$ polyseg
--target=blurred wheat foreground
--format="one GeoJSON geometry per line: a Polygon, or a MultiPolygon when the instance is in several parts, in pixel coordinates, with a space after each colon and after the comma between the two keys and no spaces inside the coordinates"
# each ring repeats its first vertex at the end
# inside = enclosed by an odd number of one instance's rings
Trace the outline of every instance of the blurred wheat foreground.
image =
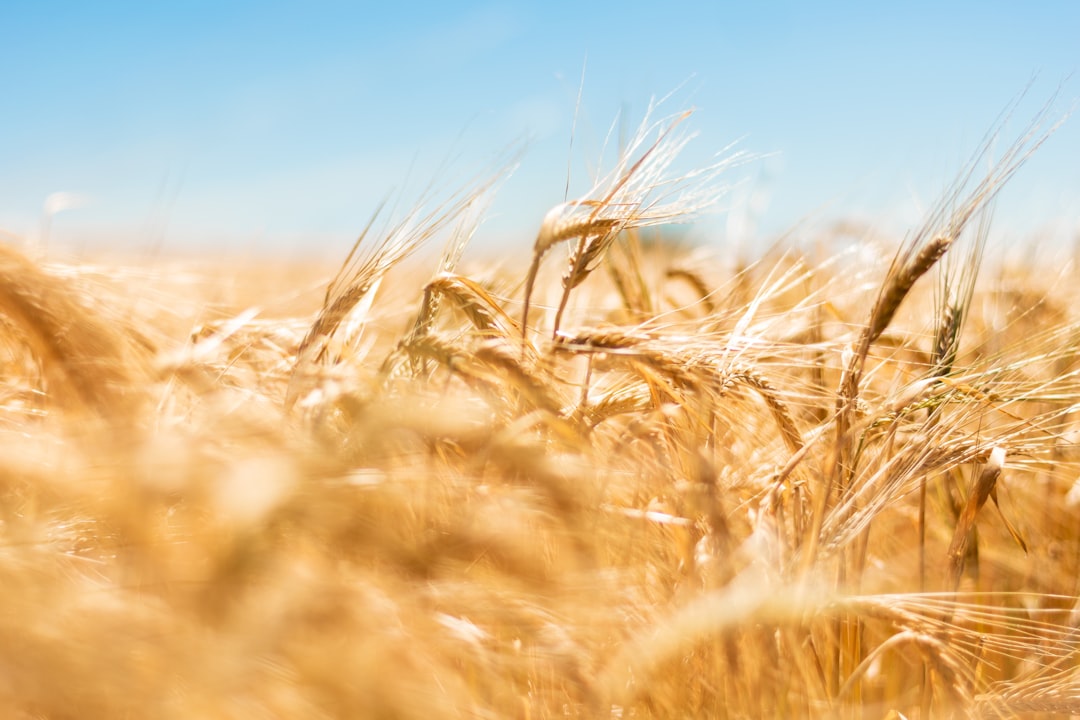
{"type": "Polygon", "coordinates": [[[646,121],[593,191],[553,209],[539,230],[530,262],[461,271],[460,259],[494,179],[471,186],[442,204],[369,226],[321,297],[312,297],[298,273],[269,267],[128,268],[46,263],[0,247],[0,533],[0,702],[9,718],[554,717],[1003,717],[1080,713],[1077,642],[1080,542],[1077,489],[1080,319],[1072,269],[981,264],[989,227],[988,202],[1045,135],[1037,122],[988,170],[984,151],[898,251],[866,237],[861,248],[823,236],[810,256],[779,248],[746,265],[665,245],[641,229],[686,219],[715,201],[730,158],[690,175],[672,175],[671,161],[686,145],[685,115],[646,121]],[[441,260],[424,262],[416,249],[444,242],[441,260]]]}

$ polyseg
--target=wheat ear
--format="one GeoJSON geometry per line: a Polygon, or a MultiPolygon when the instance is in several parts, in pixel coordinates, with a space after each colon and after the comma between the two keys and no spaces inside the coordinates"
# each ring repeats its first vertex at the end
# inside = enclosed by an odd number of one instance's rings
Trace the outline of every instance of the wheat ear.
{"type": "Polygon", "coordinates": [[[688,110],[656,122],[650,120],[654,104],[632,140],[620,154],[617,166],[580,199],[557,205],[546,214],[534,245],[532,261],[526,278],[522,328],[523,338],[528,330],[528,317],[535,280],[544,257],[556,244],[574,239],[578,241],[571,251],[568,268],[563,277],[563,291],[557,311],[553,336],[557,334],[570,292],[591,272],[621,231],[689,220],[717,202],[726,191],[725,187],[714,182],[719,174],[743,159],[743,154],[736,153],[700,170],[673,176],[669,174],[672,163],[693,136],[675,132],[692,111],[688,110]]]}
{"type": "Polygon", "coordinates": [[[116,330],[114,325],[82,302],[68,282],[45,272],[35,263],[13,248],[0,244],[0,310],[22,334],[42,368],[49,385],[49,399],[72,408],[80,408],[110,418],[130,415],[146,399],[143,390],[150,381],[148,365],[131,338],[116,330]]]}

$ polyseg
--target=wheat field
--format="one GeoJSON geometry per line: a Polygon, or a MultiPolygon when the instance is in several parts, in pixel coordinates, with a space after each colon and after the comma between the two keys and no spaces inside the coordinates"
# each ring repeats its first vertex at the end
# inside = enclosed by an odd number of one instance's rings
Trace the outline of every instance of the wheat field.
{"type": "Polygon", "coordinates": [[[473,718],[1044,717],[1080,714],[1078,674],[1080,359],[1075,265],[991,261],[993,196],[1046,136],[1044,115],[988,167],[989,140],[922,224],[898,241],[841,228],[746,259],[666,241],[663,225],[691,219],[717,202],[736,154],[688,175],[671,171],[689,139],[687,114],[647,119],[590,192],[551,209],[529,254],[466,266],[461,258],[500,173],[397,217],[377,216],[339,267],[154,261],[141,264],[59,262],[0,247],[0,649],[0,707],[12,718],[473,718]]]}

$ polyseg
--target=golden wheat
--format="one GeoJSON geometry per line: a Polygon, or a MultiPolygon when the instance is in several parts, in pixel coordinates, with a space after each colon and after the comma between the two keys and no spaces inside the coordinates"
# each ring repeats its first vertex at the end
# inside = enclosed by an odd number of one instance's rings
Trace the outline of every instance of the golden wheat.
{"type": "Polygon", "coordinates": [[[994,266],[979,274],[990,216],[977,214],[1043,135],[1022,136],[983,180],[967,173],[886,267],[863,267],[849,254],[813,259],[782,248],[734,269],[628,233],[631,229],[679,219],[716,198],[716,164],[701,174],[669,177],[670,162],[685,144],[680,116],[644,123],[607,177],[545,218],[527,268],[464,267],[460,260],[491,178],[440,204],[367,229],[319,299],[300,281],[283,293],[280,270],[254,265],[183,274],[165,266],[132,269],[37,263],[6,247],[0,253],[0,581],[0,705],[18,718],[477,717],[1037,717],[1080,713],[1076,660],[1080,532],[1075,521],[1080,395],[1080,318],[1071,267],[1053,272],[994,266]],[[534,296],[559,297],[551,342],[532,343],[527,322],[534,296]],[[564,276],[542,283],[540,261],[552,246],[575,240],[564,276]],[[419,271],[402,263],[441,237],[443,256],[419,271]],[[569,293],[605,262],[602,272],[569,304],[569,293]],[[937,293],[919,281],[937,266],[937,293]]]}

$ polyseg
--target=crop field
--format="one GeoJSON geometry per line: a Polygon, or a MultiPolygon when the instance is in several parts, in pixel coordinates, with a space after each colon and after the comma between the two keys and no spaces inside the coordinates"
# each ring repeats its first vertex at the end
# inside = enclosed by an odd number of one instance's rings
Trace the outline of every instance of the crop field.
{"type": "Polygon", "coordinates": [[[692,116],[647,117],[591,191],[550,210],[531,249],[487,263],[462,260],[499,172],[402,213],[381,212],[336,267],[158,260],[143,264],[64,262],[0,245],[0,708],[11,718],[818,718],[1048,717],[1080,714],[1080,483],[1080,288],[1076,264],[1006,258],[994,248],[993,197],[1050,132],[1043,116],[1017,138],[991,136],[920,226],[897,239],[841,228],[745,258],[670,240],[664,226],[691,220],[717,202],[736,156],[681,174],[692,116]]]}

